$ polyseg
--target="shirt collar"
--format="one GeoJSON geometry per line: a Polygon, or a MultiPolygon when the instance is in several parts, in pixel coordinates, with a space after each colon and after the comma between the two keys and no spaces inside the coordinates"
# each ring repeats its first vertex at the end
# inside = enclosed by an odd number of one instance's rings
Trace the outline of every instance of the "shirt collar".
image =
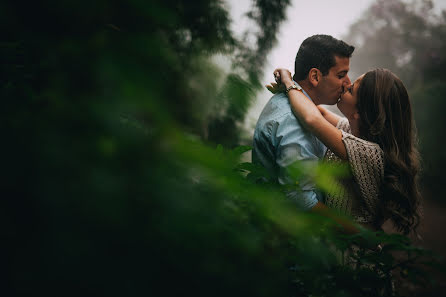
{"type": "Polygon", "coordinates": [[[295,85],[297,85],[300,89],[301,87],[302,91],[306,96],[307,97],[312,101],[314,102],[313,100],[303,88],[295,81],[293,81],[295,85]]]}

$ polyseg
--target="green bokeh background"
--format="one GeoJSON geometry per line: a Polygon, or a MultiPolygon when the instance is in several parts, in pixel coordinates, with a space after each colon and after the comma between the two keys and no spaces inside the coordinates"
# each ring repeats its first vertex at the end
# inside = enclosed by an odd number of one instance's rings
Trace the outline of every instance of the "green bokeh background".
{"type": "MultiPolygon", "coordinates": [[[[320,233],[327,237],[324,219],[300,212],[274,185],[257,185],[245,177],[248,170],[253,175],[260,169],[240,164],[241,154],[250,149],[244,147],[233,149],[247,140],[241,138],[240,125],[259,88],[264,59],[276,42],[276,34],[290,1],[254,0],[249,16],[258,27],[254,44],[235,38],[229,28],[230,20],[223,1],[214,0],[133,1],[77,1],[1,2],[0,19],[4,31],[0,40],[0,83],[2,143],[0,149],[2,164],[0,220],[3,230],[2,266],[6,271],[2,286],[5,296],[171,296],[186,295],[209,296],[287,296],[308,293],[296,280],[296,271],[312,268],[306,275],[307,288],[321,296],[335,292],[339,296],[353,296],[363,289],[358,284],[350,293],[340,289],[353,274],[332,270],[338,260],[324,241],[313,236],[320,233]],[[226,68],[215,62],[216,55],[226,61],[226,68]]],[[[425,172],[433,197],[442,198],[441,175],[444,155],[434,153],[444,140],[436,138],[443,125],[431,126],[432,112],[442,110],[444,67],[423,69],[427,74],[414,87],[414,102],[422,147],[427,164],[425,172]]],[[[321,188],[332,175],[326,167],[318,173],[321,188]]],[[[444,15],[438,25],[428,29],[444,35],[444,15]]],[[[433,57],[444,65],[444,50],[433,57]]],[[[362,287],[373,287],[373,283],[364,282],[362,287]]]]}

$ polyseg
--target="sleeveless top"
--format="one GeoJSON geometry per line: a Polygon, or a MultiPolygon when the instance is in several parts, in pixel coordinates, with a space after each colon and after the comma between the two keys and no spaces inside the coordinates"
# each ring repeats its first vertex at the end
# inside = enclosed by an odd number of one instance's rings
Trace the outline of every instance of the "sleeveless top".
{"type": "MultiPolygon", "coordinates": [[[[347,119],[343,118],[338,121],[337,127],[342,133],[342,140],[346,148],[348,159],[348,165],[351,175],[346,178],[339,178],[331,181],[325,202],[328,207],[336,210],[343,214],[352,216],[355,221],[359,223],[369,224],[376,227],[380,227],[385,220],[381,212],[380,193],[380,189],[384,175],[384,153],[378,144],[359,138],[351,134],[351,129],[347,119]]],[[[332,164],[340,164],[345,163],[328,148],[324,160],[332,164]]]]}

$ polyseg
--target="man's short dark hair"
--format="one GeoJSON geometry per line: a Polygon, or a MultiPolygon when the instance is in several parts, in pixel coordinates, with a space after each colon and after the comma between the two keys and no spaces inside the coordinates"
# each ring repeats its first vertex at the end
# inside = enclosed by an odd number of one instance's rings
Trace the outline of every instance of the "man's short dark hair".
{"type": "Polygon", "coordinates": [[[315,68],[319,69],[323,75],[327,75],[331,67],[336,65],[335,56],[350,58],[355,48],[348,44],[329,35],[314,35],[304,40],[299,49],[295,59],[295,73],[293,79],[296,81],[304,80],[307,76],[311,68],[315,68]]]}

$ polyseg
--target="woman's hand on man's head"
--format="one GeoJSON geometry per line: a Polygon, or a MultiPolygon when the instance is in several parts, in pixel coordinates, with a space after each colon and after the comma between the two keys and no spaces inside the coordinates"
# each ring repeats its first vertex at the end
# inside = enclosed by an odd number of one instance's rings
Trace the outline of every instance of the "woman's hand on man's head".
{"type": "Polygon", "coordinates": [[[279,83],[285,84],[293,81],[291,74],[291,73],[288,69],[282,68],[276,68],[273,73],[275,78],[276,82],[279,83]]]}
{"type": "Polygon", "coordinates": [[[286,90],[286,84],[288,83],[292,83],[292,79],[290,71],[286,69],[282,68],[278,68],[274,70],[273,74],[276,82],[273,82],[266,86],[267,89],[274,94],[287,91],[286,90]]]}
{"type": "Polygon", "coordinates": [[[268,86],[267,84],[266,87],[271,93],[275,94],[279,93],[287,91],[286,90],[286,88],[284,84],[279,84],[275,82],[271,82],[268,86]]]}

